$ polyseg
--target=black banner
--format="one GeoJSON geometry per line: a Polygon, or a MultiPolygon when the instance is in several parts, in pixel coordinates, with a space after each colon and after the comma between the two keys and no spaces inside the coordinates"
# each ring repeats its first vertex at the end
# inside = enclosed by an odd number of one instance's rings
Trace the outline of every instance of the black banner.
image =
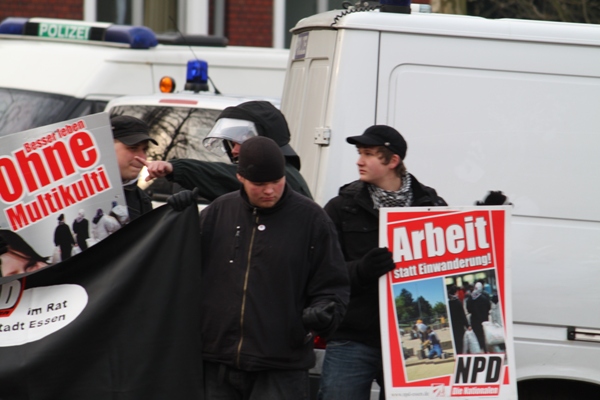
{"type": "Polygon", "coordinates": [[[196,207],[189,207],[183,212],[175,212],[168,206],[163,206],[136,220],[87,250],[63,262],[25,276],[0,278],[0,400],[24,399],[48,400],[93,399],[202,399],[201,350],[198,319],[198,292],[200,276],[198,235],[199,221],[196,207]]]}

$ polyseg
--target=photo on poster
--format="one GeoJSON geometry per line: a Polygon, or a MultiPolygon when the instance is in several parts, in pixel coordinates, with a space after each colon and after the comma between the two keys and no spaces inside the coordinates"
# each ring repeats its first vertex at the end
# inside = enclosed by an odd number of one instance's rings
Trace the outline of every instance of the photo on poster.
{"type": "Polygon", "coordinates": [[[443,278],[435,278],[425,280],[397,283],[392,285],[394,299],[405,370],[408,381],[412,381],[451,374],[454,370],[454,352],[448,318],[448,311],[443,278]]]}
{"type": "Polygon", "coordinates": [[[500,298],[500,292],[495,269],[487,269],[464,274],[445,277],[445,283],[448,295],[448,301],[449,317],[455,352],[461,354],[505,353],[505,337],[500,298]]]}
{"type": "Polygon", "coordinates": [[[129,221],[108,113],[98,113],[0,137],[0,233],[0,237],[7,245],[8,251],[1,256],[0,277],[32,272],[43,267],[56,264],[80,253],[125,225],[129,221]]]}

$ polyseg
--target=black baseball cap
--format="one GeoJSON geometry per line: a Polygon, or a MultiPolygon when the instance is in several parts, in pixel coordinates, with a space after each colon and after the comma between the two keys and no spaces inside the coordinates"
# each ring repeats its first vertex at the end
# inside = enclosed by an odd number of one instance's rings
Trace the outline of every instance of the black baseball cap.
{"type": "Polygon", "coordinates": [[[346,138],[347,142],[354,145],[375,146],[381,146],[389,148],[394,153],[400,156],[403,161],[405,157],[407,149],[407,143],[401,134],[395,128],[385,125],[373,125],[365,130],[363,134],[359,136],[354,136],[346,138]]]}
{"type": "Polygon", "coordinates": [[[128,146],[132,146],[144,141],[150,141],[155,145],[159,144],[149,135],[149,126],[142,120],[132,116],[123,115],[111,117],[111,125],[113,133],[113,138],[118,140],[128,146]]]}

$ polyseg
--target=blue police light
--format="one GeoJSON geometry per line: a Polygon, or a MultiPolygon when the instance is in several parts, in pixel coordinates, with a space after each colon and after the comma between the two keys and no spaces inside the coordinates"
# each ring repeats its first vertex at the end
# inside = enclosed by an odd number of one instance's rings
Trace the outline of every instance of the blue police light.
{"type": "Polygon", "coordinates": [[[158,42],[156,35],[151,29],[141,26],[114,25],[109,23],[80,21],[74,20],[39,18],[20,18],[10,17],[3,20],[0,24],[0,34],[5,34],[31,36],[53,40],[88,41],[123,43],[134,49],[146,49],[157,46],[158,42]]]}
{"type": "Polygon", "coordinates": [[[385,12],[402,13],[411,14],[411,0],[380,0],[381,7],[379,11],[385,12]]]}
{"type": "Polygon", "coordinates": [[[104,40],[108,42],[112,42],[129,44],[131,48],[142,49],[147,49],[151,47],[154,47],[159,43],[153,31],[147,27],[141,26],[110,25],[105,32],[104,40]]]}
{"type": "Polygon", "coordinates": [[[23,35],[25,26],[29,18],[20,18],[10,17],[3,20],[0,24],[0,34],[6,34],[23,35]]]}
{"type": "Polygon", "coordinates": [[[204,91],[208,91],[208,65],[206,61],[195,59],[188,61],[187,66],[186,82],[185,86],[185,90],[190,90],[195,92],[204,91]]]}

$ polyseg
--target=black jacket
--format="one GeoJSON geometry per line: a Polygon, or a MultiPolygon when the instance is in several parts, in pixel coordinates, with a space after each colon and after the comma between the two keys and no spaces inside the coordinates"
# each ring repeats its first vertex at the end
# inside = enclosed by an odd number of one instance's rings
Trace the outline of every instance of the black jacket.
{"type": "Polygon", "coordinates": [[[141,189],[135,184],[130,184],[128,185],[124,185],[123,188],[124,193],[129,215],[129,220],[132,221],[137,218],[146,213],[153,210],[151,198],[141,189]]]}
{"type": "MultiPolygon", "coordinates": [[[[169,161],[173,166],[173,173],[168,175],[166,179],[177,183],[187,189],[192,190],[197,187],[199,190],[199,195],[205,199],[211,201],[224,194],[239,190],[241,185],[236,176],[237,169],[237,165],[218,162],[213,162],[190,159],[174,159],[169,161]]],[[[288,162],[286,162],[286,181],[291,187],[291,188],[307,197],[312,198],[310,191],[304,179],[298,170],[288,162]]]]}
{"type": "Polygon", "coordinates": [[[312,340],[302,322],[302,312],[305,307],[334,302],[336,306],[332,325],[326,331],[317,333],[326,335],[337,326],[345,311],[349,296],[349,283],[335,228],[327,215],[316,203],[292,190],[287,186],[281,199],[272,209],[253,208],[242,189],[228,194],[217,199],[201,212],[202,280],[201,324],[204,360],[221,363],[248,371],[271,369],[308,369],[314,365],[315,359],[312,340]]]}
{"type": "MultiPolygon", "coordinates": [[[[373,203],[366,184],[361,181],[356,181],[341,187],[339,195],[328,202],[324,208],[332,219],[337,229],[349,274],[351,283],[351,297],[346,316],[331,339],[340,340],[353,340],[374,347],[381,347],[379,320],[379,309],[378,280],[366,283],[357,273],[357,266],[362,257],[370,250],[379,246],[379,211],[373,208],[373,203]]],[[[413,194],[413,206],[443,206],[448,204],[438,195],[435,190],[419,183],[415,177],[411,175],[411,187],[413,194]]]]}

